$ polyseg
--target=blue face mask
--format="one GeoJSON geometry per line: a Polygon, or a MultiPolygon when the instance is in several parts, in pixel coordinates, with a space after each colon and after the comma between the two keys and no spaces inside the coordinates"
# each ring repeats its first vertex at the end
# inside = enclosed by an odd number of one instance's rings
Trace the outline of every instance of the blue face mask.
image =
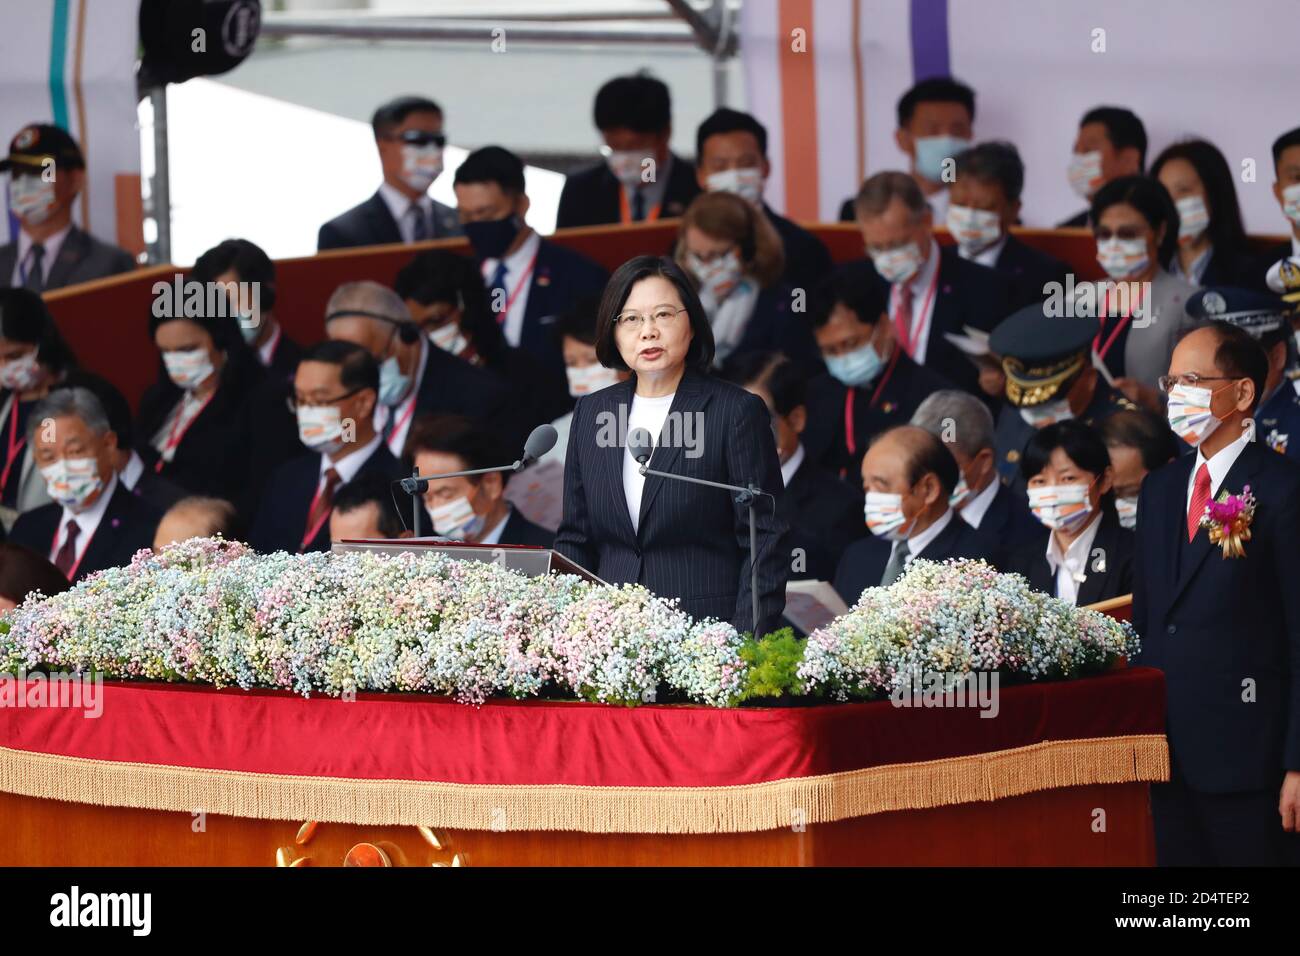
{"type": "Polygon", "coordinates": [[[824,360],[830,374],[842,383],[851,387],[864,385],[872,381],[879,375],[884,363],[869,342],[857,349],[840,355],[826,356],[824,360]]]}
{"type": "Polygon", "coordinates": [[[970,140],[944,135],[943,136],[921,137],[914,140],[916,170],[919,175],[932,182],[943,182],[944,162],[955,157],[970,146],[970,140]]]}
{"type": "Polygon", "coordinates": [[[380,381],[378,395],[379,402],[390,407],[397,406],[406,394],[411,384],[411,377],[401,373],[396,357],[390,355],[380,366],[380,381]]]}

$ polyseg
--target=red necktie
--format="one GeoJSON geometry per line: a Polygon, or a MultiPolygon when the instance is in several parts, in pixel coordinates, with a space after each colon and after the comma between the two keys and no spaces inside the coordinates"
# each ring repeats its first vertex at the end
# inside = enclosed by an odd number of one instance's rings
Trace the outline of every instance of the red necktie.
{"type": "Polygon", "coordinates": [[[1210,500],[1211,495],[1210,491],[1211,485],[1207,464],[1203,463],[1197,472],[1193,489],[1187,517],[1188,535],[1189,542],[1194,539],[1206,506],[1210,500]]]}
{"type": "Polygon", "coordinates": [[[902,283],[897,286],[898,294],[893,317],[893,321],[904,349],[910,357],[914,358],[913,347],[909,334],[912,321],[912,289],[910,283],[902,283]]]}
{"type": "Polygon", "coordinates": [[[70,579],[76,563],[76,542],[79,532],[79,526],[75,520],[70,518],[67,523],[65,530],[65,538],[56,555],[55,565],[64,576],[70,579]]]}
{"type": "MultiPolygon", "coordinates": [[[[309,511],[306,527],[309,533],[318,530],[333,507],[334,494],[341,481],[341,475],[331,466],[325,473],[325,479],[324,486],[316,497],[309,511]]],[[[310,542],[306,539],[303,543],[304,547],[310,542]]]]}

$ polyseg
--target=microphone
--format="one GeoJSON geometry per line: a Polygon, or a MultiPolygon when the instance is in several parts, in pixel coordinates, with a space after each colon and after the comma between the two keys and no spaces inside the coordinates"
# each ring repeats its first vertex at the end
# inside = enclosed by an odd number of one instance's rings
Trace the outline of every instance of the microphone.
{"type": "Polygon", "coordinates": [[[515,466],[516,470],[541,458],[554,447],[558,439],[558,432],[552,424],[541,424],[531,432],[526,441],[523,456],[515,466]]]}
{"type": "Polygon", "coordinates": [[[646,465],[653,452],[653,441],[649,431],[641,426],[631,430],[627,437],[626,447],[636,462],[642,466],[646,465]]]}

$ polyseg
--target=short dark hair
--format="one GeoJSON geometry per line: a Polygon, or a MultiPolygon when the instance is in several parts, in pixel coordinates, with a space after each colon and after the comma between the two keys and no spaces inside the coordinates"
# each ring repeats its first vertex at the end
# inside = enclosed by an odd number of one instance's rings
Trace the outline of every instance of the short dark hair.
{"type": "Polygon", "coordinates": [[[904,431],[909,436],[904,442],[909,450],[905,466],[909,485],[914,486],[927,474],[933,473],[939,481],[943,495],[946,499],[955,488],[960,477],[960,471],[955,458],[944,442],[936,435],[920,426],[901,424],[877,433],[871,440],[870,445],[895,432],[904,431]]]}
{"type": "Polygon", "coordinates": [[[250,241],[240,238],[233,238],[225,240],[201,254],[195,262],[190,274],[192,280],[205,283],[215,281],[218,276],[233,270],[241,281],[259,283],[258,295],[262,308],[269,310],[274,308],[276,280],[274,263],[262,249],[250,241]]]}
{"type": "Polygon", "coordinates": [[[1101,124],[1105,128],[1107,137],[1114,149],[1137,148],[1139,155],[1139,169],[1145,169],[1145,159],[1148,142],[1144,125],[1138,116],[1129,109],[1112,106],[1101,106],[1089,110],[1080,121],[1080,127],[1093,123],[1101,124]]]}
{"type": "Polygon", "coordinates": [[[378,107],[372,116],[371,125],[376,138],[387,134],[413,113],[426,112],[436,114],[441,117],[443,112],[440,106],[432,100],[425,97],[414,95],[408,95],[396,98],[378,107]]]}
{"type": "Polygon", "coordinates": [[[369,351],[353,342],[327,339],[309,347],[303,354],[299,362],[311,361],[340,366],[341,384],[345,391],[368,389],[379,391],[379,365],[369,351]]]}
{"type": "Polygon", "coordinates": [[[767,156],[767,132],[765,126],[750,114],[722,106],[705,119],[697,129],[696,144],[696,157],[698,161],[703,155],[705,142],[711,136],[737,132],[749,133],[756,138],[761,155],[767,156]]]}
{"type": "Polygon", "coordinates": [[[1012,143],[1004,141],[990,141],[978,144],[958,154],[955,159],[955,170],[958,178],[966,176],[981,182],[994,182],[1000,185],[1007,200],[1013,202],[1020,200],[1023,188],[1025,168],[1017,149],[1012,143]]]}
{"type": "Polygon", "coordinates": [[[1149,176],[1157,180],[1162,167],[1171,160],[1182,159],[1192,165],[1205,189],[1207,210],[1210,217],[1208,235],[1215,250],[1223,250],[1231,255],[1242,250],[1246,237],[1232,171],[1222,153],[1209,141],[1198,139],[1192,139],[1170,145],[1160,153],[1150,167],[1149,176]]]}
{"type": "Polygon", "coordinates": [[[379,532],[386,538],[397,538],[404,529],[404,524],[395,507],[390,482],[382,473],[375,471],[362,471],[351,480],[337,487],[333,501],[333,509],[341,514],[354,511],[372,502],[377,506],[379,532]]]}
{"type": "MultiPolygon", "coordinates": [[[[1110,465],[1109,452],[1099,430],[1078,419],[1068,419],[1036,429],[1027,442],[1020,460],[1021,476],[1027,481],[1038,475],[1048,466],[1053,451],[1059,447],[1078,468],[1095,476],[1101,476],[1110,465]]],[[[1112,512],[1114,495],[1112,490],[1101,497],[1103,510],[1112,512]]]]}
{"type": "Polygon", "coordinates": [[[49,597],[67,590],[71,585],[67,578],[44,556],[20,544],[4,541],[0,546],[0,595],[18,604],[22,603],[28,595],[35,591],[49,597]]]}
{"type": "Polygon", "coordinates": [[[563,337],[568,336],[593,347],[597,341],[598,316],[601,298],[598,294],[591,293],[578,296],[558,317],[555,324],[555,336],[562,342],[563,337]]]}
{"type": "Polygon", "coordinates": [[[1145,409],[1125,409],[1110,414],[1100,422],[1100,433],[1105,444],[1109,447],[1132,447],[1138,451],[1144,467],[1147,471],[1152,471],[1175,459],[1180,452],[1178,440],[1169,427],[1166,419],[1145,409]]]}
{"type": "Polygon", "coordinates": [[[660,133],[671,126],[671,99],[668,87],[661,81],[644,73],[633,75],[616,77],[606,82],[599,90],[595,99],[593,114],[595,126],[601,131],[624,128],[643,133],[660,133]]]}
{"type": "Polygon", "coordinates": [[[1275,175],[1280,164],[1282,152],[1290,148],[1300,146],[1300,126],[1280,135],[1272,144],[1272,154],[1275,167],[1275,175]]]}
{"type": "Polygon", "coordinates": [[[1157,248],[1157,258],[1162,265],[1168,263],[1177,249],[1180,218],[1172,199],[1163,185],[1153,178],[1142,175],[1119,177],[1102,186],[1092,198],[1089,214],[1090,223],[1095,228],[1106,210],[1115,205],[1127,204],[1138,210],[1153,231],[1157,234],[1164,225],[1165,233],[1157,248]]]}
{"type": "Polygon", "coordinates": [[[1257,408],[1263,398],[1269,365],[1268,353],[1257,339],[1238,325],[1220,320],[1214,320],[1201,327],[1215,331],[1218,341],[1214,356],[1215,365],[1224,375],[1234,379],[1248,378],[1254,383],[1255,395],[1252,410],[1257,408]]]}
{"type": "MultiPolygon", "coordinates": [[[[432,452],[452,455],[464,462],[466,469],[486,468],[502,464],[508,457],[495,434],[463,416],[450,414],[422,414],[413,421],[404,449],[404,458],[412,461],[418,452],[432,452]]],[[[470,475],[469,480],[476,484],[483,478],[470,475]]],[[[500,472],[504,484],[510,473],[500,472]]]]}
{"type": "Polygon", "coordinates": [[[899,128],[906,127],[910,122],[918,105],[927,102],[953,102],[962,105],[966,110],[972,123],[975,117],[975,94],[972,88],[950,77],[931,77],[919,81],[904,93],[897,103],[897,119],[899,128]]]}
{"type": "Polygon", "coordinates": [[[834,272],[817,287],[810,298],[809,320],[813,329],[821,328],[828,322],[836,305],[842,305],[853,311],[861,322],[873,327],[887,310],[888,296],[888,286],[873,272],[865,268],[847,267],[834,272]]]}
{"type": "Polygon", "coordinates": [[[454,185],[481,183],[496,183],[508,195],[519,195],[525,191],[524,164],[517,155],[500,146],[486,146],[471,152],[457,169],[454,175],[454,185]]]}
{"type": "Polygon", "coordinates": [[[715,349],[714,337],[708,319],[691,280],[670,257],[643,255],[630,259],[617,269],[606,284],[599,308],[596,347],[598,358],[603,366],[624,371],[630,370],[619,353],[615,339],[616,320],[636,283],[651,277],[661,277],[674,285],[687,311],[693,335],[686,357],[686,364],[706,372],[712,365],[715,349]]]}
{"type": "Polygon", "coordinates": [[[762,388],[771,396],[774,411],[781,416],[786,416],[796,408],[806,405],[807,375],[797,363],[780,351],[750,351],[734,355],[725,362],[721,370],[721,378],[743,387],[754,386],[762,388]]]}
{"type": "Polygon", "coordinates": [[[37,293],[22,287],[0,288],[0,335],[9,340],[37,346],[37,361],[56,374],[75,367],[77,363],[72,350],[60,332],[42,297],[37,293]]]}
{"type": "Polygon", "coordinates": [[[432,249],[418,254],[398,272],[394,284],[394,291],[404,300],[412,300],[426,306],[437,303],[454,305],[461,313],[460,329],[487,365],[495,367],[509,347],[492,311],[482,275],[474,261],[465,256],[442,249],[432,249]]]}

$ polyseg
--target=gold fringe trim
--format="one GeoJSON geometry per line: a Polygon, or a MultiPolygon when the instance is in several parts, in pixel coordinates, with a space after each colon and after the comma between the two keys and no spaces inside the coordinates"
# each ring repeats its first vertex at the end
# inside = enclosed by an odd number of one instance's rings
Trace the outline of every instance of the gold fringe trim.
{"type": "Polygon", "coordinates": [[[1002,751],[746,785],[714,787],[614,787],[558,785],[491,785],[279,775],[99,760],[0,748],[0,791],[33,797],[90,804],[268,819],[343,822],[366,825],[421,825],[451,829],[565,830],[598,833],[694,833],[749,832],[836,821],[878,813],[992,800],[1060,787],[1168,780],[1170,755],[1164,735],[1154,734],[1044,742],[1002,751]]]}

